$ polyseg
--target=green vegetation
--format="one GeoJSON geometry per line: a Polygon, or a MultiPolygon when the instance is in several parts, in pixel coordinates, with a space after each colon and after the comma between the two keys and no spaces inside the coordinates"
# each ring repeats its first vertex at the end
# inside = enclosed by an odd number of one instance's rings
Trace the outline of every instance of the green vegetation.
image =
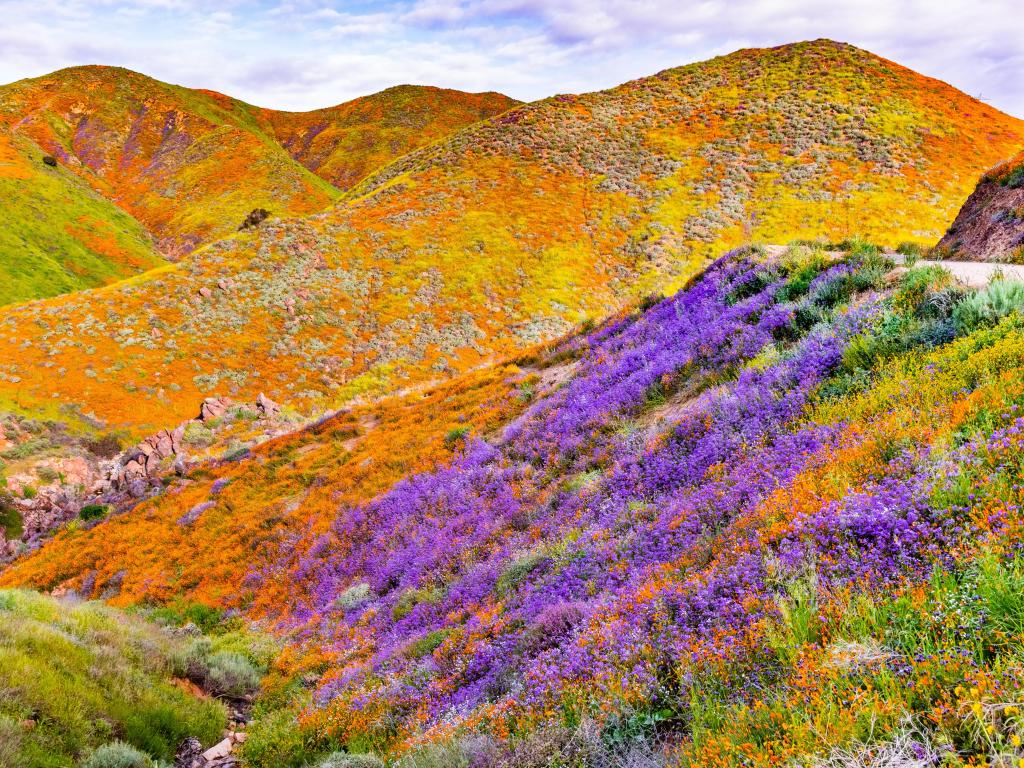
{"type": "Polygon", "coordinates": [[[169,759],[180,742],[191,735],[208,744],[218,739],[227,719],[223,706],[215,700],[199,701],[171,682],[176,660],[184,651],[188,639],[98,603],[69,603],[25,591],[2,590],[0,600],[0,765],[24,768],[64,768],[91,754],[85,765],[97,767],[149,765],[129,760],[136,749],[155,759],[169,759]],[[109,745],[118,740],[125,744],[109,745]]]}
{"type": "Polygon", "coordinates": [[[156,251],[148,235],[138,221],[88,187],[86,183],[64,167],[49,167],[36,160],[42,154],[29,141],[0,136],[0,198],[3,202],[3,225],[0,229],[0,304],[29,300],[103,285],[165,263],[156,251]],[[17,171],[4,173],[7,159],[17,171]]]}

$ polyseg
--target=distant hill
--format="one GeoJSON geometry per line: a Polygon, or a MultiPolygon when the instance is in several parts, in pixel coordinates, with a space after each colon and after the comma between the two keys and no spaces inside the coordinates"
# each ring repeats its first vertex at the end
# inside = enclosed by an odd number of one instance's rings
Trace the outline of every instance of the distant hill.
{"type": "Polygon", "coordinates": [[[377,168],[460,127],[505,110],[516,102],[496,94],[466,94],[438,89],[402,87],[327,109],[306,113],[287,113],[257,108],[215,92],[190,90],[119,68],[87,65],[0,87],[0,182],[7,192],[0,200],[0,217],[12,227],[0,242],[0,274],[8,273],[12,280],[0,292],[0,302],[37,298],[105,283],[181,257],[200,246],[235,232],[250,211],[261,207],[278,216],[301,216],[322,210],[340,195],[332,183],[345,187],[377,168]],[[57,159],[54,169],[41,165],[46,154],[57,159]]]}
{"type": "Polygon", "coordinates": [[[1024,151],[1010,160],[1002,163],[984,175],[939,244],[944,258],[989,261],[1011,261],[1017,263],[1024,261],[1024,151]]]}
{"type": "Polygon", "coordinates": [[[499,93],[468,93],[441,88],[405,85],[391,88],[329,108],[306,112],[287,112],[263,109],[256,114],[269,125],[269,131],[299,163],[340,189],[347,190],[370,173],[409,152],[437,141],[461,128],[512,108],[521,103],[499,93]]]}
{"type": "MultiPolygon", "coordinates": [[[[202,397],[216,392],[250,401],[260,392],[305,411],[449,376],[564,333],[586,318],[603,317],[649,293],[673,290],[706,265],[711,256],[747,239],[774,242],[816,237],[837,240],[859,234],[890,245],[909,238],[931,243],[941,235],[980,173],[1024,143],[1024,124],[947,86],[847,44],[819,41],[762,50],[746,50],[583,96],[559,96],[512,109],[410,154],[364,179],[323,215],[266,223],[254,232],[233,236],[196,252],[176,266],[121,285],[0,311],[0,400],[26,410],[86,414],[91,423],[141,432],[190,418],[202,397]]],[[[185,92],[226,123],[252,113],[229,100],[185,92]]],[[[258,200],[249,191],[233,216],[258,200]]],[[[98,168],[108,167],[102,156],[84,152],[98,168]]],[[[88,119],[75,133],[90,136],[88,119]]]]}

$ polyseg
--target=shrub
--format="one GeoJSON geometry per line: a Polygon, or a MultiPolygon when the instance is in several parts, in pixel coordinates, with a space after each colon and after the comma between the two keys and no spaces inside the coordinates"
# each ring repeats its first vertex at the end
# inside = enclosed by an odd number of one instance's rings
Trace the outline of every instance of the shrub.
{"type": "Polygon", "coordinates": [[[206,660],[206,686],[209,691],[218,696],[239,699],[255,693],[259,688],[261,674],[251,661],[242,654],[228,651],[213,654],[206,660]]]}
{"type": "Polygon", "coordinates": [[[335,599],[335,607],[342,611],[347,612],[359,608],[377,597],[368,583],[362,582],[351,586],[335,599]]]}
{"type": "Polygon", "coordinates": [[[1024,187],[1024,164],[1014,169],[1002,180],[1002,185],[1014,189],[1024,187]]]}
{"type": "Polygon", "coordinates": [[[367,754],[349,754],[340,752],[336,752],[323,759],[318,765],[318,768],[384,768],[385,764],[381,759],[373,755],[367,754]]]}
{"type": "Polygon", "coordinates": [[[1024,283],[1006,280],[1001,280],[992,283],[985,289],[968,297],[958,304],[953,312],[953,320],[959,332],[965,334],[977,329],[994,325],[1005,316],[1024,307],[1024,283]]]}
{"type": "Polygon", "coordinates": [[[153,762],[149,756],[128,744],[121,742],[114,742],[104,745],[95,750],[82,764],[82,768],[149,768],[153,767],[153,762]]]}
{"type": "Polygon", "coordinates": [[[109,505],[99,504],[91,504],[83,506],[78,516],[84,521],[89,521],[99,519],[104,517],[109,513],[110,509],[109,505]]]}
{"type": "Polygon", "coordinates": [[[445,445],[449,450],[453,449],[464,441],[470,430],[469,426],[454,428],[447,433],[444,439],[445,445]]]}

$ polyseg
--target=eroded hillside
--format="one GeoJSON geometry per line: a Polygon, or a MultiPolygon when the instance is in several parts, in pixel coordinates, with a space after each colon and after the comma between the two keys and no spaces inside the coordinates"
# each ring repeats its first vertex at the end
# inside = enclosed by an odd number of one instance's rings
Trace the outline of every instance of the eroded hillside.
{"type": "Polygon", "coordinates": [[[940,242],[938,248],[945,258],[982,261],[1006,261],[1016,263],[1024,262],[1024,152],[985,174],[958,214],[956,219],[940,242]]]}

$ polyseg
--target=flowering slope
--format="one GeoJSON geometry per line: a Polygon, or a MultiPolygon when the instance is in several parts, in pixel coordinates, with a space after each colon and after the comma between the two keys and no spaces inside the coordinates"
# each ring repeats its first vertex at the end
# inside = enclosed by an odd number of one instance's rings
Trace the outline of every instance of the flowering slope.
{"type": "Polygon", "coordinates": [[[470,94],[434,88],[400,87],[323,110],[299,113],[261,109],[214,92],[184,89],[117,67],[78,67],[0,87],[0,214],[6,223],[0,268],[11,275],[0,290],[0,303],[43,297],[110,282],[164,263],[160,255],[175,259],[236,230],[251,210],[261,207],[283,217],[322,211],[343,190],[384,164],[478,120],[501,112],[519,103],[498,94],[470,94]],[[43,164],[46,154],[56,157],[56,167],[43,164]]]}
{"type": "Polygon", "coordinates": [[[405,85],[391,88],[329,108],[305,112],[287,112],[265,109],[257,110],[258,119],[269,124],[269,132],[302,165],[340,189],[347,190],[369,174],[407,153],[440,140],[459,129],[510,109],[520,102],[498,93],[468,93],[441,88],[405,85]]]}
{"type": "Polygon", "coordinates": [[[1022,522],[1024,323],[1019,300],[985,316],[963,309],[980,304],[933,267],[899,275],[873,250],[860,248],[838,262],[799,248],[778,263],[744,251],[720,260],[688,288],[510,366],[473,374],[433,391],[339,414],[300,435],[263,446],[253,457],[194,476],[167,495],[88,531],[69,531],[3,574],[0,583],[121,592],[121,602],[191,600],[238,607],[275,624],[291,646],[281,665],[317,682],[302,706],[302,736],[273,749],[279,730],[257,728],[247,748],[257,765],[301,764],[299,743],[416,755],[444,748],[453,765],[598,765],[585,750],[650,749],[660,739],[667,764],[779,765],[861,739],[900,738],[906,722],[923,722],[922,754],[980,759],[1019,748],[1019,724],[1003,709],[1020,694],[1021,612],[1007,602],[1022,569],[1013,563],[1022,522]]]}
{"type": "Polygon", "coordinates": [[[603,317],[653,291],[673,290],[706,265],[712,253],[750,238],[783,243],[797,237],[845,238],[855,229],[882,242],[937,238],[979,173],[1021,143],[1021,123],[946,86],[847,45],[820,41],[766,50],[750,50],[666,72],[601,93],[556,97],[511,110],[407,156],[354,186],[331,210],[307,219],[264,223],[257,231],[220,241],[175,266],[119,286],[0,311],[0,401],[15,401],[24,410],[91,414],[90,423],[142,433],[189,418],[200,399],[215,392],[251,401],[260,391],[306,411],[451,375],[516,354],[527,346],[559,336],[586,317],[603,317]]]}

